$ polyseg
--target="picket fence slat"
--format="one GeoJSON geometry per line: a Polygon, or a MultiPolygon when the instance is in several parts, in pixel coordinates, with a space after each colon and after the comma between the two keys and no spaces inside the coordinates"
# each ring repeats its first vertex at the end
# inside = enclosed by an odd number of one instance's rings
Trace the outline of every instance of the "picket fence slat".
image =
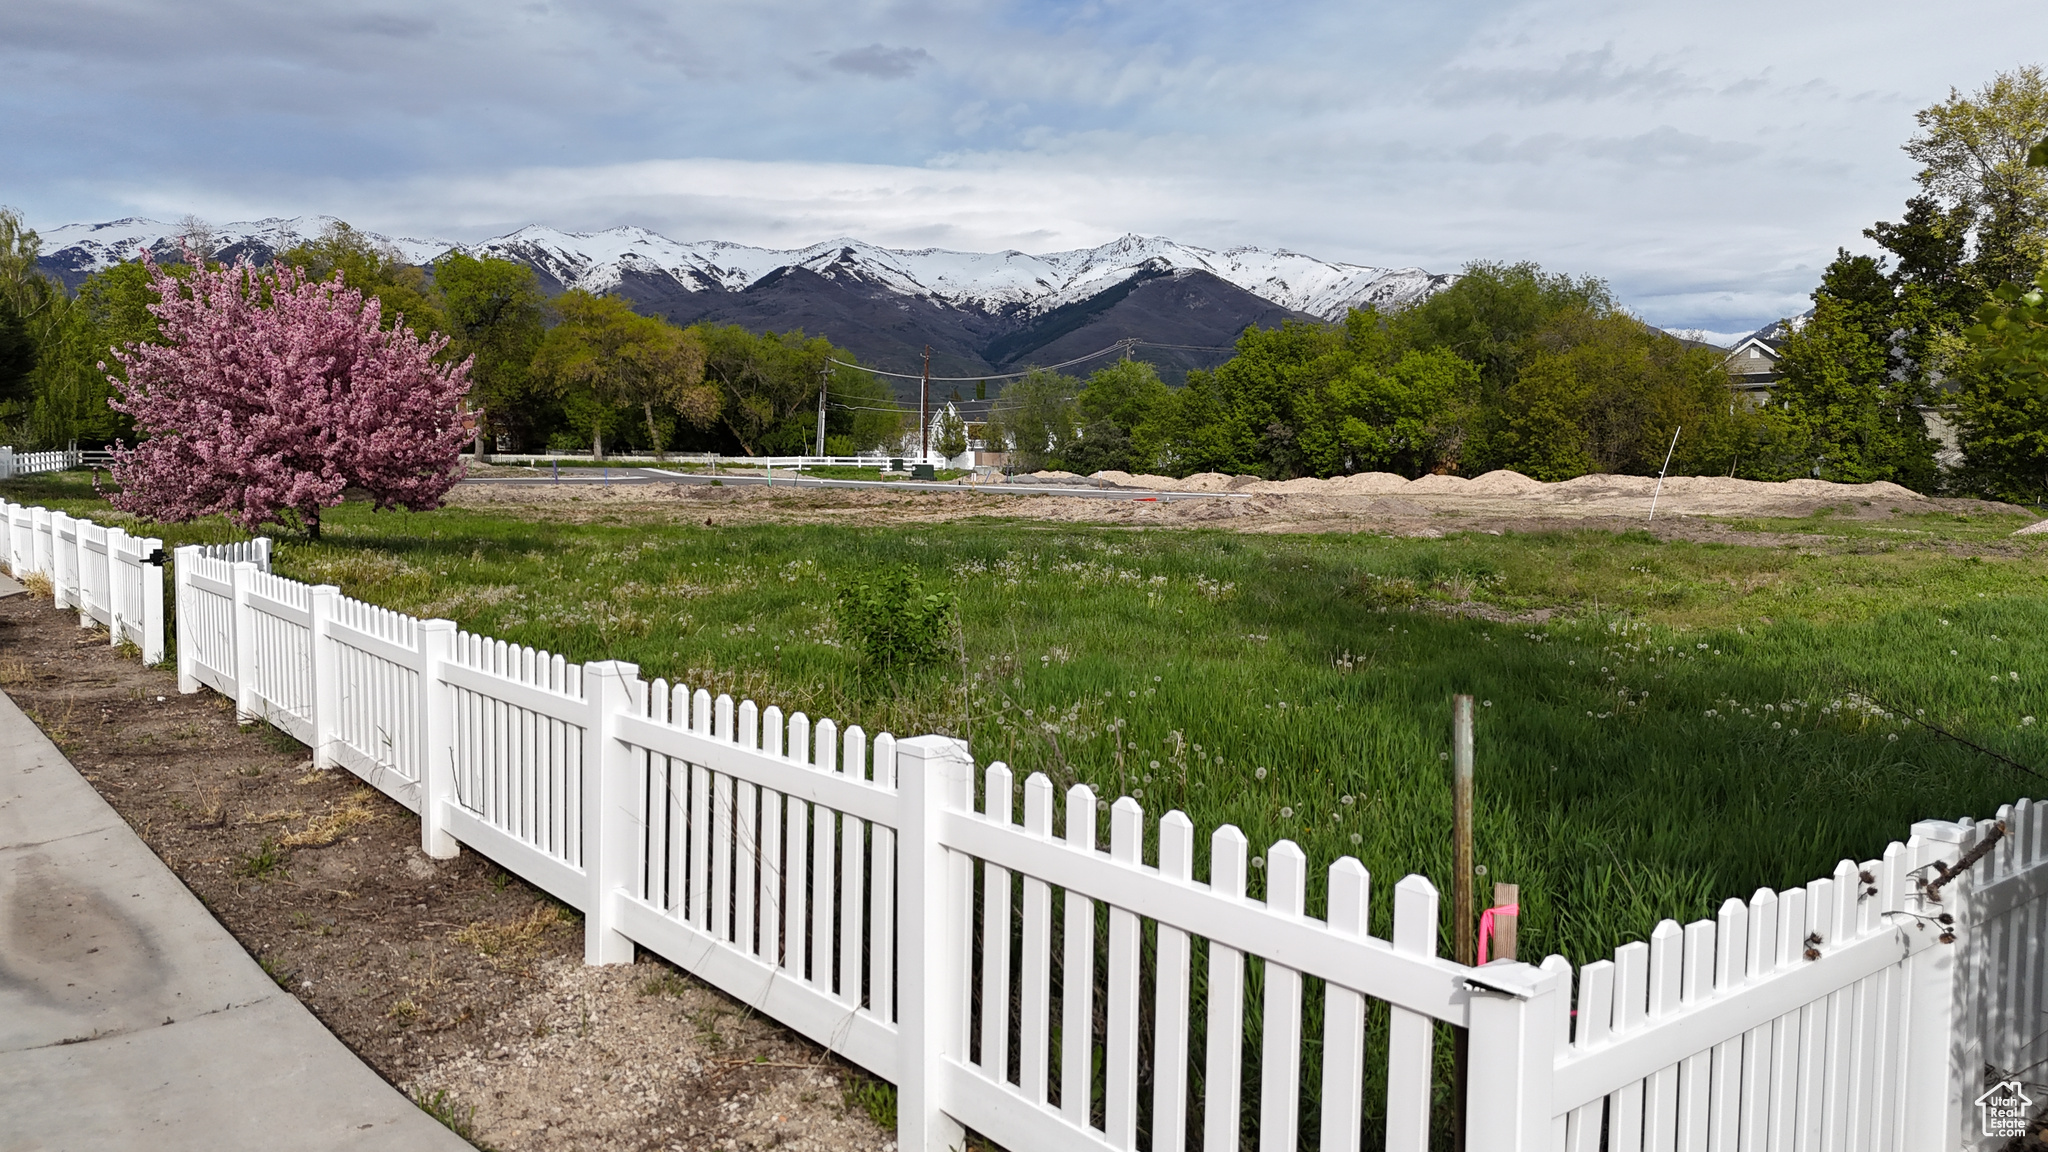
{"type": "MultiPolygon", "coordinates": [[[[1024,1096],[1036,1105],[1047,1100],[1050,1061],[1051,953],[1051,888],[1046,882],[1026,873],[1022,882],[1022,947],[1020,1001],[1020,1087],[1024,1096]]],[[[1025,811],[1024,832],[1037,838],[1050,841],[1053,830],[1053,786],[1044,775],[1033,773],[1024,784],[1025,811]]]]}
{"type": "MultiPolygon", "coordinates": [[[[1204,1083],[1204,1152],[1228,1152],[1237,1148],[1242,1086],[1243,1003],[1245,975],[1243,953],[1211,939],[1209,949],[1207,975],[1206,1063],[1204,1083]]],[[[1245,898],[1248,863],[1248,841],[1238,829],[1226,825],[1211,835],[1209,890],[1226,900],[1241,901],[1245,898]]]]}
{"type": "MultiPolygon", "coordinates": [[[[1300,973],[1269,959],[1264,963],[1264,999],[1262,1020],[1260,1152],[1289,1152],[1296,1147],[1299,1110],[1302,981],[1300,973]]],[[[1266,854],[1267,908],[1283,916],[1297,920],[1304,916],[1307,864],[1305,855],[1293,843],[1283,840],[1271,845],[1266,854]]]]}
{"type": "MultiPolygon", "coordinates": [[[[1140,918],[1130,911],[1113,906],[1108,911],[1107,999],[1105,1039],[1105,1134],[1111,1146],[1121,1149],[1136,1149],[1138,1122],[1140,989],[1140,918]]],[[[1111,857],[1133,867],[1142,865],[1143,811],[1135,800],[1125,796],[1111,805],[1111,857]]]]}
{"type": "MultiPolygon", "coordinates": [[[[980,1065],[985,1076],[997,1082],[1008,1082],[1011,987],[1011,874],[993,863],[982,870],[983,931],[981,960],[982,976],[980,1012],[980,1065]]],[[[1006,763],[994,761],[984,772],[984,812],[988,819],[1007,826],[1013,823],[1013,777],[1006,763]]]]}
{"type": "MultiPolygon", "coordinates": [[[[1397,1005],[1390,1005],[1386,1146],[1392,1152],[1428,1152],[1431,1127],[1431,1100],[1434,1060],[1434,1024],[1429,1015],[1397,1005]]],[[[1436,957],[1438,944],[1438,892],[1425,878],[1410,875],[1396,884],[1392,942],[1396,951],[1419,957],[1436,957]]]]}
{"type": "MultiPolygon", "coordinates": [[[[1326,981],[1320,1127],[1322,1152],[1357,1152],[1361,1145],[1364,1118],[1362,1095],[1366,1063],[1365,1034],[1367,1003],[1361,994],[1326,981]]],[[[1347,857],[1332,865],[1329,872],[1327,922],[1331,930],[1357,939],[1368,936],[1370,876],[1358,861],[1347,857]]]]}
{"type": "MultiPolygon", "coordinates": [[[[1188,1081],[1187,1074],[1190,1056],[1189,1013],[1191,950],[1189,933],[1163,923],[1157,926],[1155,983],[1154,1088],[1152,1122],[1153,1148],[1176,1149],[1185,1147],[1187,1136],[1188,1081]]],[[[1160,874],[1163,878],[1191,888],[1194,881],[1194,826],[1184,813],[1171,812],[1159,822],[1158,857],[1160,874]]]]}
{"type": "MultiPolygon", "coordinates": [[[[1093,1076],[1093,1003],[1096,924],[1094,902],[1087,896],[1070,888],[1064,894],[1061,973],[1060,1099],[1062,1115],[1077,1128],[1091,1128],[1091,1095],[1093,1076]]],[[[1092,788],[1078,783],[1067,791],[1064,818],[1064,840],[1073,849],[1093,853],[1096,835],[1096,799],[1092,788]]]]}

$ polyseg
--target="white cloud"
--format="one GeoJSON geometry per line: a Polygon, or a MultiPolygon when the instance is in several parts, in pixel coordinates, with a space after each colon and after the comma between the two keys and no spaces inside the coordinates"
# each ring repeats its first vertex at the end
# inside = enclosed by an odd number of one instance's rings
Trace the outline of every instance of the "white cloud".
{"type": "Polygon", "coordinates": [[[1625,4],[1603,0],[1479,0],[1461,7],[1323,2],[1278,7],[1216,1],[1173,7],[966,0],[950,5],[772,0],[666,7],[635,0],[511,7],[466,0],[384,9],[317,0],[285,12],[242,0],[195,0],[174,12],[136,0],[61,0],[0,9],[0,120],[11,127],[6,199],[48,224],[133,213],[229,219],[326,211],[381,230],[472,239],[532,222],[577,229],[639,223],[674,236],[791,246],[847,234],[886,244],[1047,251],[1141,231],[1210,246],[1260,244],[1364,263],[1449,269],[1475,258],[1522,259],[1611,279],[1622,297],[1653,322],[1730,332],[1797,310],[1837,245],[1867,249],[1859,230],[1899,212],[1913,169],[1900,152],[1916,109],[2015,65],[2048,28],[2039,6],[2001,0],[1942,15],[1896,0],[1855,6],[1625,4]]]}

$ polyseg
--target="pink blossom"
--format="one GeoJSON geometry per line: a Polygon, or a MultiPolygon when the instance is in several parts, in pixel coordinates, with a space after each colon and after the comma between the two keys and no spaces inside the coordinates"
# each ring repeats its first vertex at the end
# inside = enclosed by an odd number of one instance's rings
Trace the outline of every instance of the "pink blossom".
{"type": "Polygon", "coordinates": [[[109,376],[118,396],[110,406],[132,416],[144,440],[133,448],[116,448],[111,472],[123,490],[111,499],[117,507],[159,520],[183,521],[221,512],[247,530],[291,516],[317,537],[321,509],[340,503],[345,488],[359,488],[381,508],[432,509],[461,476],[460,449],[473,432],[461,403],[469,388],[469,360],[453,367],[433,362],[448,340],[438,332],[423,340],[402,322],[380,332],[380,304],[340,281],[311,282],[289,265],[257,269],[245,259],[228,268],[196,268],[184,279],[174,278],[144,255],[159,301],[150,308],[159,319],[163,342],[114,350],[128,377],[109,376]]]}

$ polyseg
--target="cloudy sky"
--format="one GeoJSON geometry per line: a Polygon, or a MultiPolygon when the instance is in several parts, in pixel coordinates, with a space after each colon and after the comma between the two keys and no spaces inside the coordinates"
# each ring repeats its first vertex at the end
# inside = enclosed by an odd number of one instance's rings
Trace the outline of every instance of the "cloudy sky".
{"type": "Polygon", "coordinates": [[[0,197],[41,227],[135,215],[234,220],[328,212],[371,230],[476,241],[532,222],[579,230],[638,223],[682,240],[723,239],[788,248],[844,235],[893,246],[1052,251],[1138,232],[1214,247],[1248,244],[1361,263],[1451,270],[1473,259],[1534,259],[1551,269],[1599,275],[1651,322],[1733,333],[1798,309],[1835,247],[1867,248],[1859,230],[1898,213],[1914,171],[1901,151],[1917,109],[2048,53],[2048,9],[2037,3],[1610,3],[1579,1],[1085,3],[593,0],[583,3],[194,0],[45,0],[0,5],[0,197]]]}

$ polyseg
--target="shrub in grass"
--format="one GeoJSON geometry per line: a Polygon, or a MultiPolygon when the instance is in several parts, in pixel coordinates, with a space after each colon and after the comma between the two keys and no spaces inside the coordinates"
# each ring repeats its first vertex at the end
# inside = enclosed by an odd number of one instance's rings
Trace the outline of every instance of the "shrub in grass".
{"type": "Polygon", "coordinates": [[[944,658],[952,647],[958,624],[956,601],[950,592],[928,590],[917,571],[908,565],[854,579],[839,588],[836,601],[839,628],[869,670],[890,673],[904,673],[931,666],[944,658]]]}

